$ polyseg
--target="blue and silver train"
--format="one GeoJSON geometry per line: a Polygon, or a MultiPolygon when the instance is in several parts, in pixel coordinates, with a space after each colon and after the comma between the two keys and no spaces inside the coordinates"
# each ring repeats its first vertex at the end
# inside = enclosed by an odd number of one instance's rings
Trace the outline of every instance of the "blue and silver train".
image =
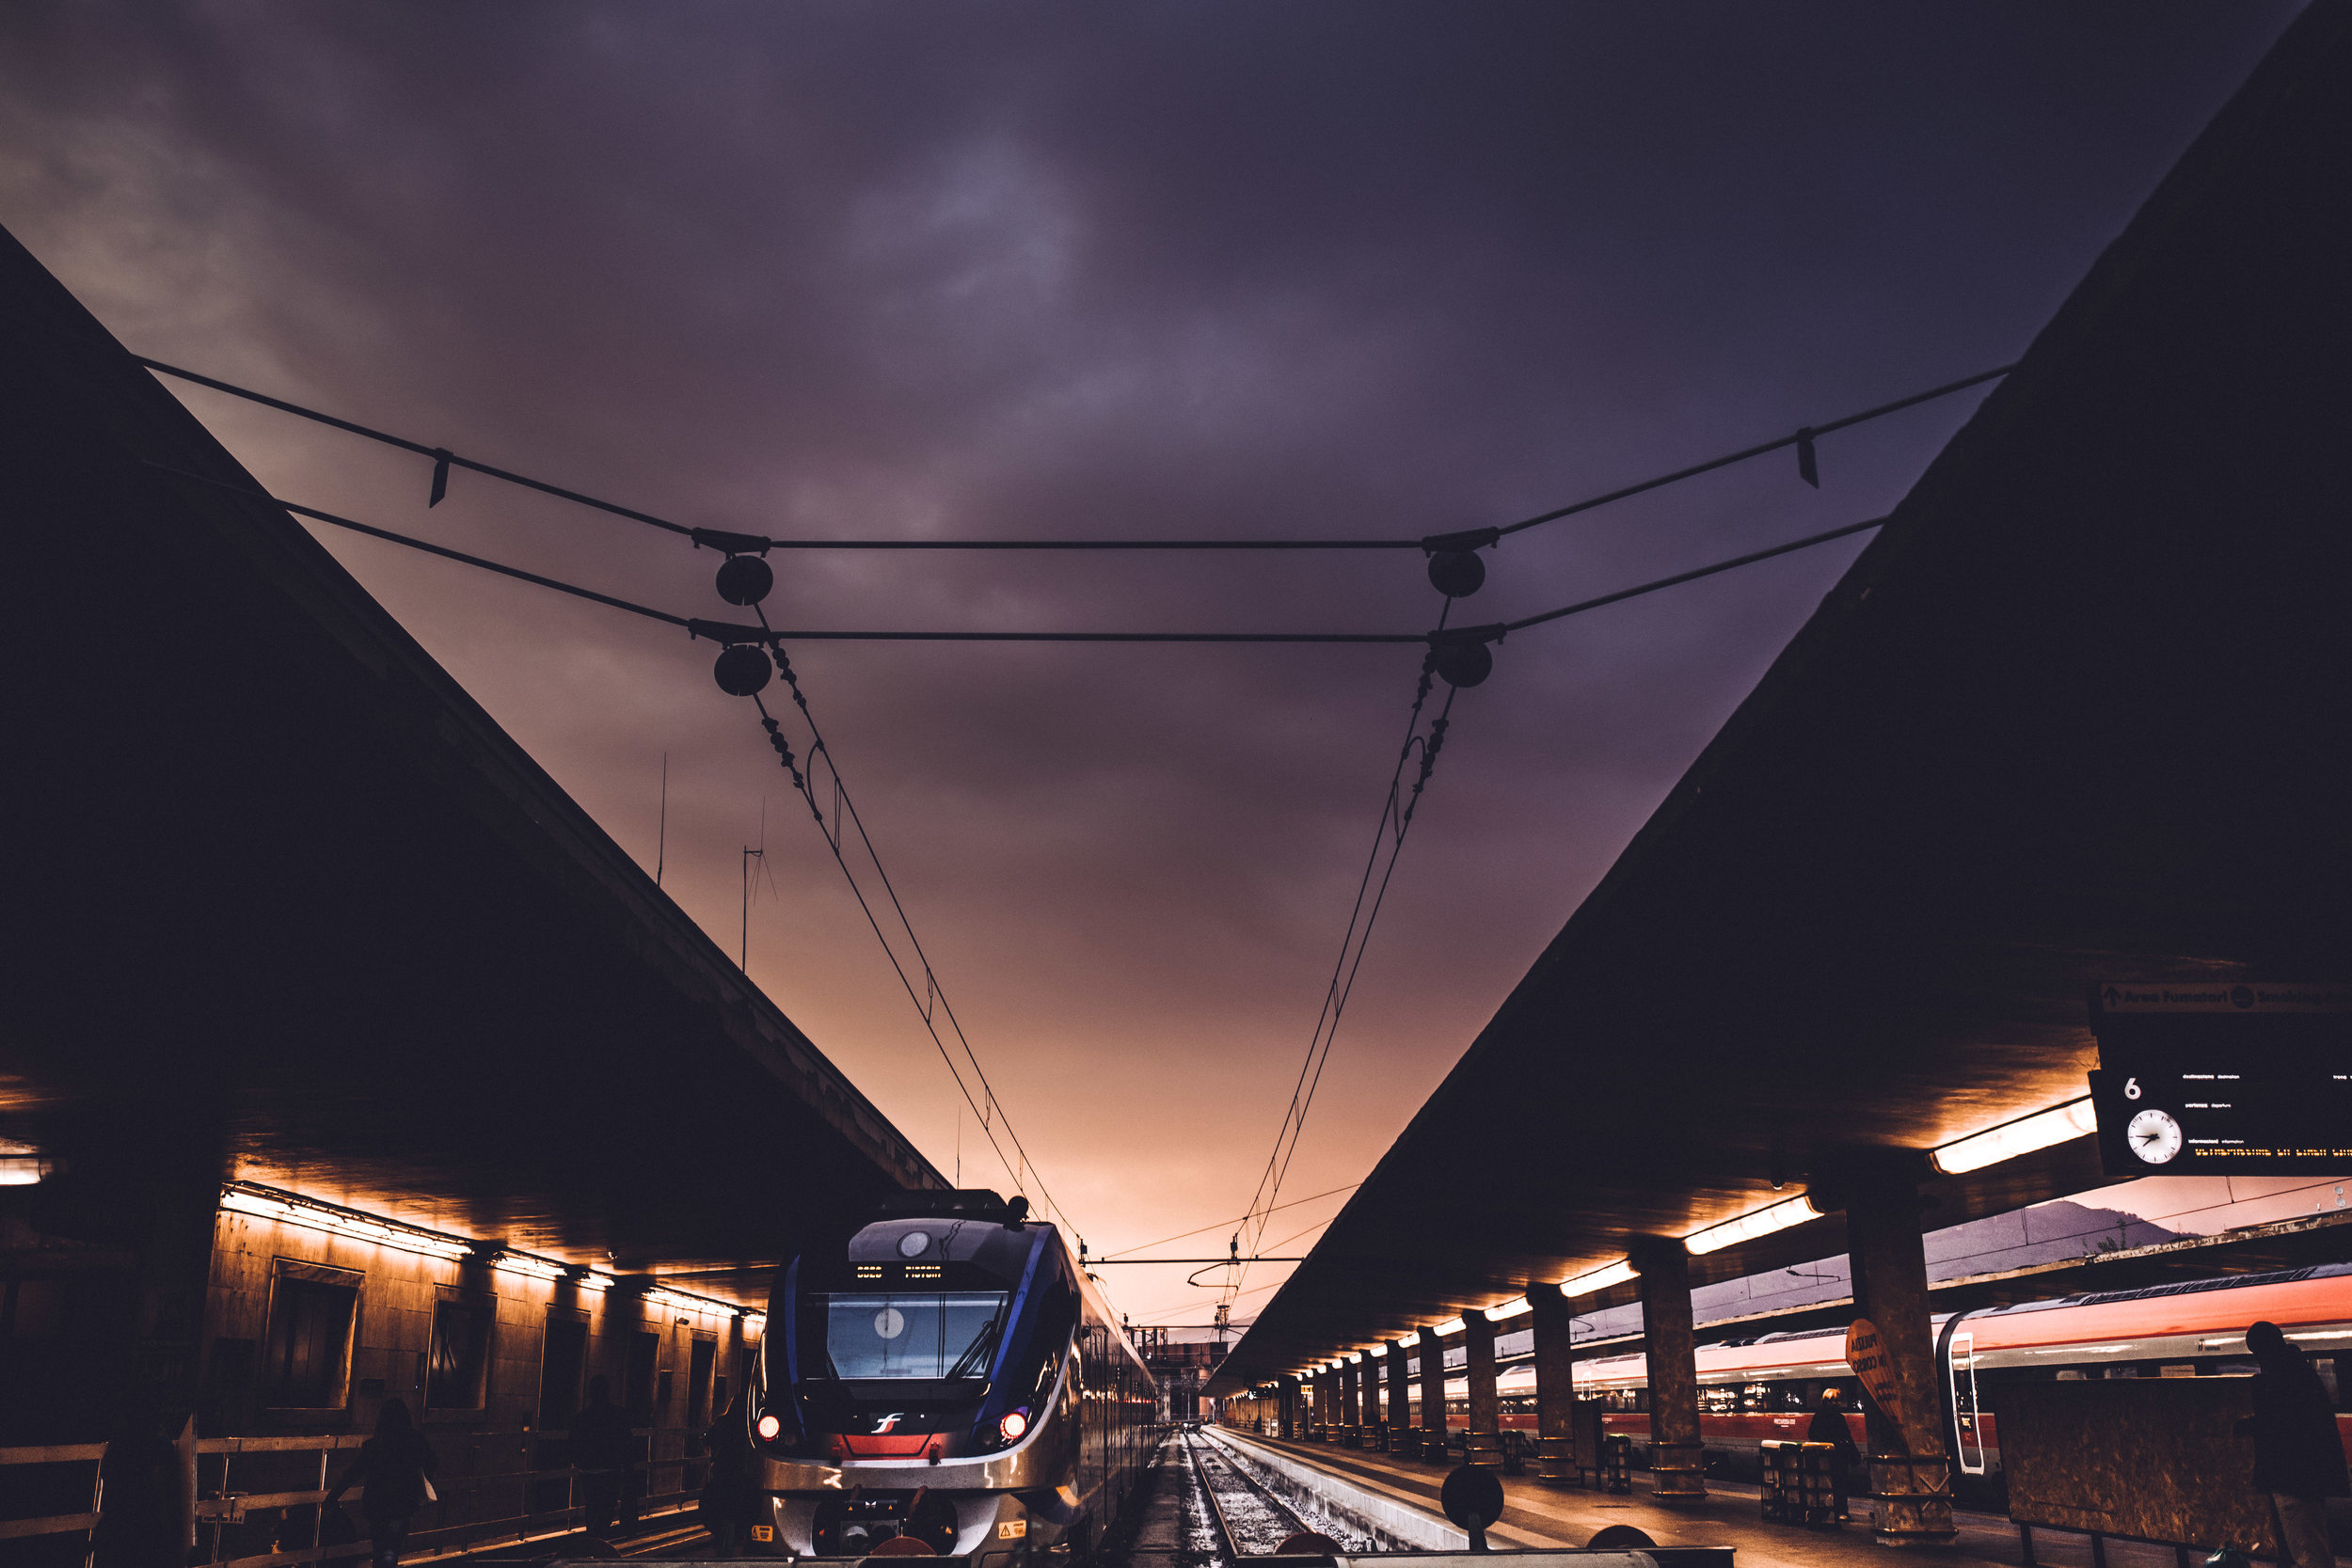
{"type": "Polygon", "coordinates": [[[965,1557],[983,1568],[1081,1558],[1122,1508],[1159,1439],[1157,1386],[1098,1288],[1077,1264],[1057,1226],[1026,1220],[1027,1201],[969,1191],[899,1194],[843,1244],[813,1246],[780,1271],[745,1416],[759,1502],[749,1544],[755,1554],[855,1558],[874,1553],[965,1557]]]}

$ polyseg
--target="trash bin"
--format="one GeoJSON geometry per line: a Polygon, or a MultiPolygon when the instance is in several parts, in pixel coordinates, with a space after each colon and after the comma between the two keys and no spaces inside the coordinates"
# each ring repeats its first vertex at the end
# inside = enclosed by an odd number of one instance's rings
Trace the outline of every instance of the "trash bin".
{"type": "Polygon", "coordinates": [[[1631,1459],[1632,1442],[1630,1436],[1621,1433],[1604,1435],[1600,1444],[1597,1481],[1599,1490],[1608,1494],[1629,1495],[1631,1491],[1631,1459]]]}

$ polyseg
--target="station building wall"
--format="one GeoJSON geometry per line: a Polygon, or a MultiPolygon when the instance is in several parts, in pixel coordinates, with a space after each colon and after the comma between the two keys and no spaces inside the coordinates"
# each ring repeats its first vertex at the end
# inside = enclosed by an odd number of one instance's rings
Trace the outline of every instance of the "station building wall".
{"type": "MultiPolygon", "coordinates": [[[[440,1499],[419,1523],[437,1536],[497,1535],[578,1504],[565,1433],[593,1376],[605,1376],[641,1434],[637,1497],[650,1509],[689,1504],[706,1478],[704,1432],[742,1390],[764,1323],[760,1315],[627,1278],[576,1282],[534,1259],[513,1261],[433,1254],[224,1208],[215,1220],[196,1413],[200,1492],[260,1495],[315,1490],[322,1472],[338,1477],[357,1442],[372,1433],[385,1401],[401,1398],[438,1453],[440,1499]],[[341,1439],[342,1448],[258,1448],[225,1453],[217,1440],[301,1438],[341,1439]]],[[[311,1513],[298,1508],[254,1510],[205,1555],[228,1561],[309,1545],[311,1513]]]]}

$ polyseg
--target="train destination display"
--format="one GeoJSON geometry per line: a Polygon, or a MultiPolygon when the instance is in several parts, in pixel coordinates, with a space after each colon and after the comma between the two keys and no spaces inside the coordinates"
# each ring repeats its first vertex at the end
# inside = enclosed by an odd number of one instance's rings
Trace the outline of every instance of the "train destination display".
{"type": "Polygon", "coordinates": [[[2100,1043],[2101,1068],[2090,1075],[2103,1165],[2112,1175],[2287,1172],[2341,1168],[2352,1156],[2352,986],[2116,982],[2099,986],[2091,998],[2091,1022],[2100,1043]]]}

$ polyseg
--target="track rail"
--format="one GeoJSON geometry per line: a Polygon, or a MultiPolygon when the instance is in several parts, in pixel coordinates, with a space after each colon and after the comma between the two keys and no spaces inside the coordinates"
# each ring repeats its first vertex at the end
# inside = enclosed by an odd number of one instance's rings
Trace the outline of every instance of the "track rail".
{"type": "MultiPolygon", "coordinates": [[[[1270,1554],[1241,1552],[1237,1545],[1234,1532],[1192,1433],[1184,1433],[1183,1440],[1200,1486],[1208,1503],[1210,1515],[1222,1544],[1225,1562],[1238,1564],[1245,1557],[1261,1558],[1270,1554]]],[[[1254,1496],[1280,1520],[1286,1522],[1289,1534],[1308,1532],[1311,1527],[1292,1509],[1237,1464],[1220,1453],[1216,1456],[1224,1470],[1241,1481],[1254,1496]]]]}

